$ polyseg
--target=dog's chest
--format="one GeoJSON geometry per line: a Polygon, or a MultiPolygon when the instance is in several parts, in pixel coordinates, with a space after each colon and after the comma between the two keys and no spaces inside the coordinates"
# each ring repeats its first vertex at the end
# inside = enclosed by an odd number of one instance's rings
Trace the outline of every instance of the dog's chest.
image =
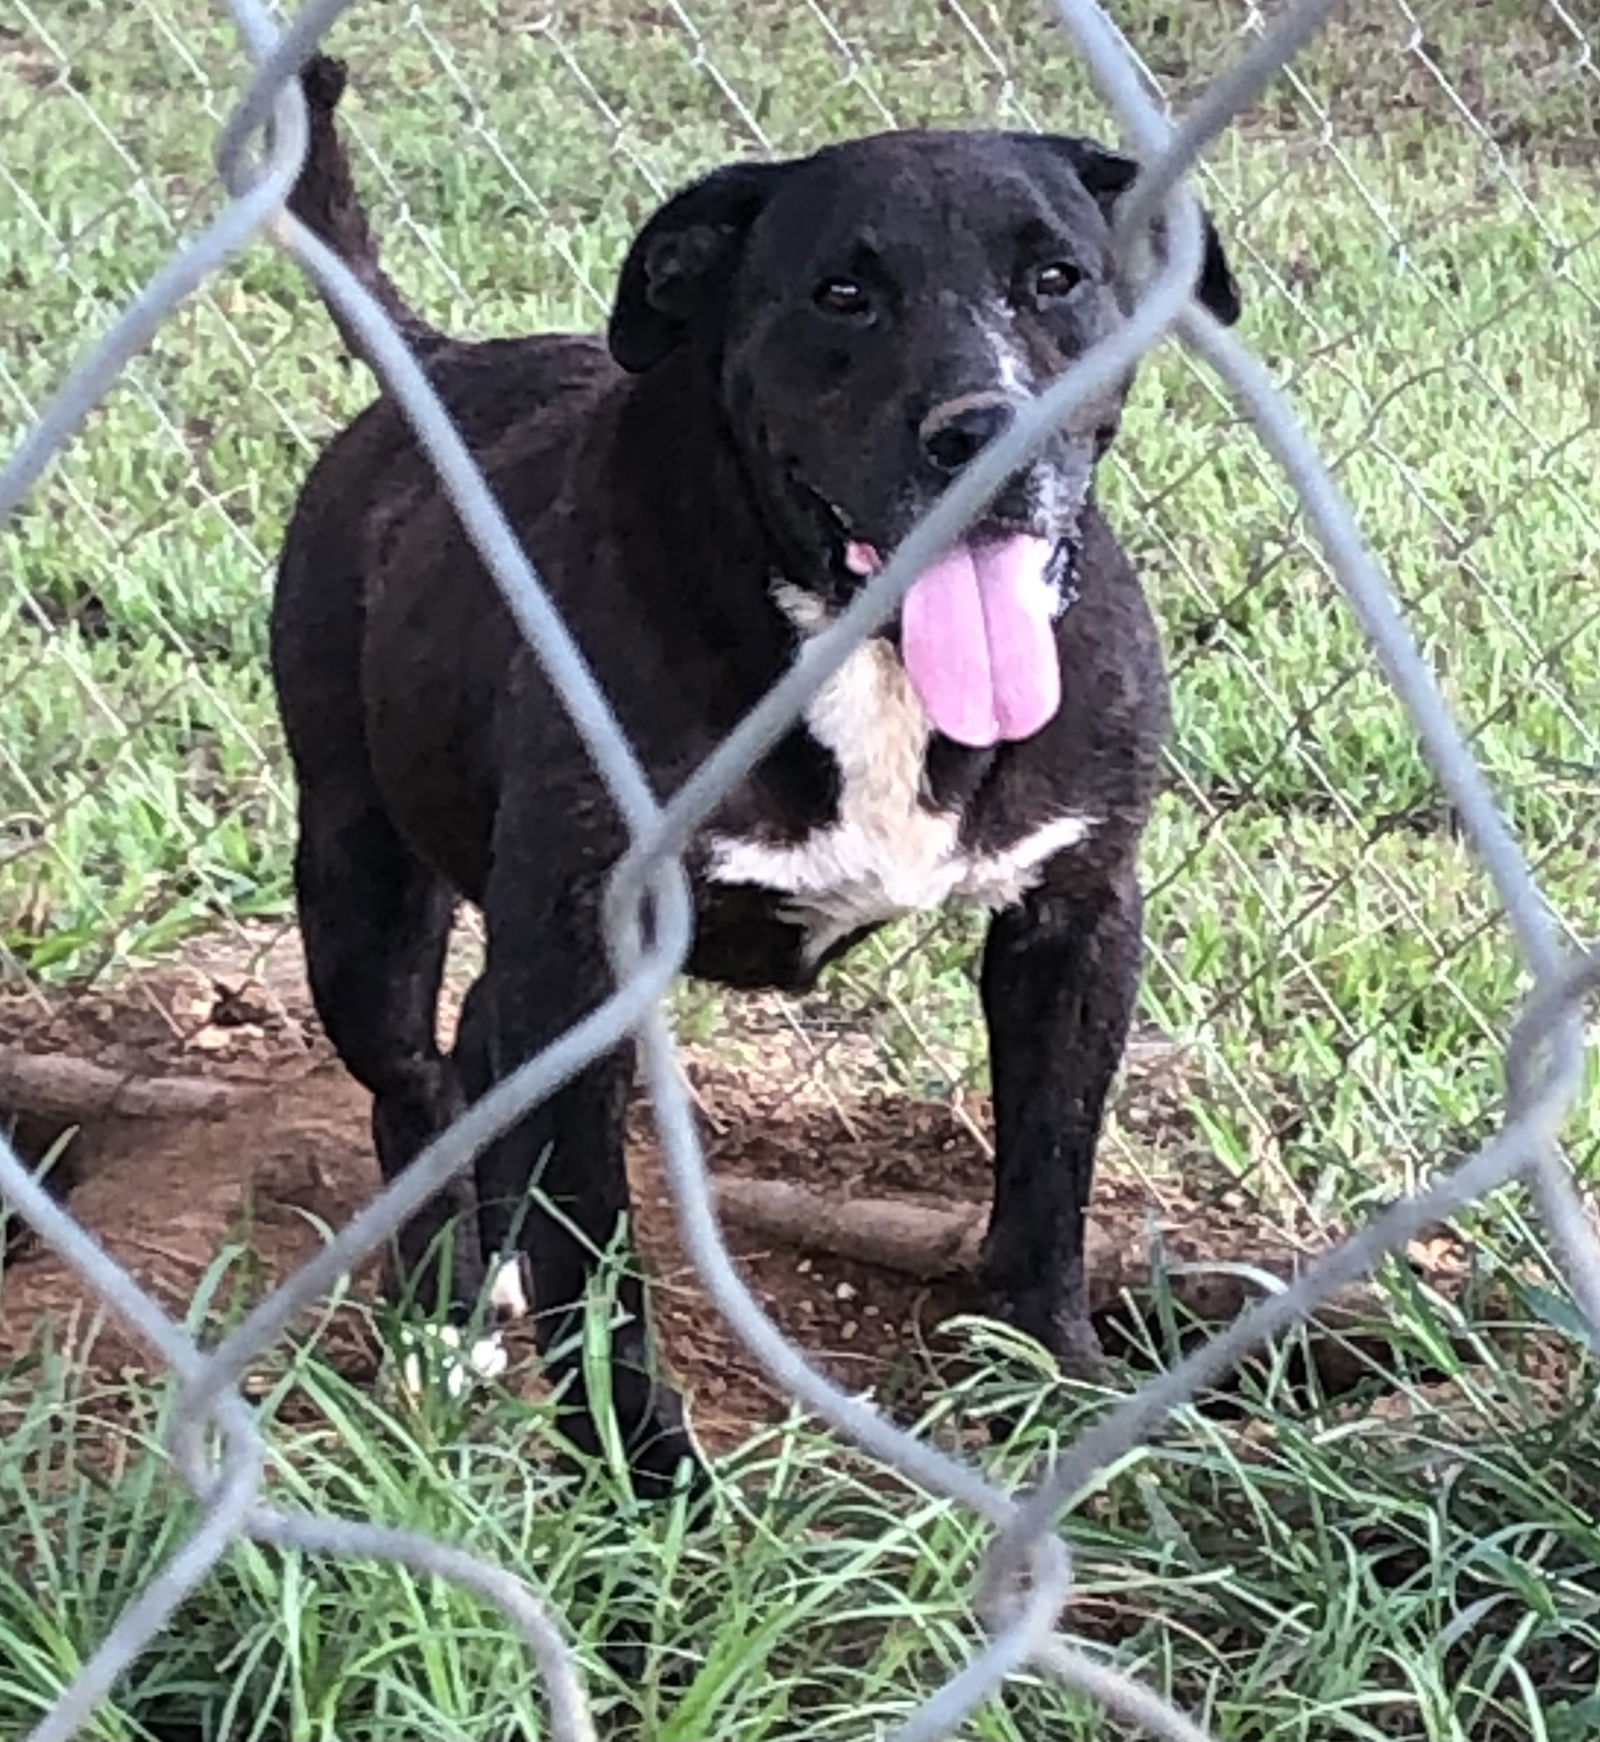
{"type": "Polygon", "coordinates": [[[816,962],[838,940],[857,930],[956,899],[995,909],[1014,903],[1035,883],[1046,859],[1086,838],[1094,819],[1072,811],[1028,829],[1001,851],[974,852],[962,845],[960,815],[930,808],[922,799],[931,726],[894,650],[876,639],[856,650],[806,710],[806,725],[838,764],[840,790],[835,818],[797,842],[778,844],[726,833],[709,838],[706,876],[715,883],[759,886],[784,897],[783,916],[804,930],[806,958],[816,962]]]}

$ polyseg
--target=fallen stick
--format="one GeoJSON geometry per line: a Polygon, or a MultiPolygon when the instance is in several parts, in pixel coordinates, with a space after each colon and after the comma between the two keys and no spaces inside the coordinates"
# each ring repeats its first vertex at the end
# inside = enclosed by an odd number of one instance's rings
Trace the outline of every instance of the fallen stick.
{"type": "Polygon", "coordinates": [[[0,1047],[0,1111],[79,1123],[113,1116],[182,1119],[217,1119],[237,1109],[257,1091],[251,1086],[220,1080],[178,1076],[151,1076],[116,1070],[65,1054],[38,1054],[11,1047],[0,1047]]]}
{"type": "MultiPolygon", "coordinates": [[[[803,1250],[878,1266],[930,1282],[976,1275],[988,1209],[973,1205],[949,1209],[902,1199],[863,1197],[840,1199],[789,1182],[720,1175],[714,1180],[718,1206],[727,1223],[747,1233],[803,1250]]],[[[1091,1275],[1111,1285],[1099,1292],[1114,1294],[1129,1268],[1122,1253],[1112,1250],[1107,1236],[1091,1223],[1086,1233],[1086,1261],[1091,1275]]]]}
{"type": "Polygon", "coordinates": [[[787,1182],[721,1175],[714,1181],[718,1207],[727,1222],[744,1230],[788,1245],[889,1268],[929,1281],[971,1273],[976,1267],[986,1214],[973,1206],[950,1211],[903,1200],[870,1198],[835,1199],[787,1182]]]}
{"type": "MultiPolygon", "coordinates": [[[[837,1199],[788,1182],[722,1175],[714,1181],[718,1208],[727,1224],[747,1234],[812,1253],[860,1262],[932,1282],[975,1275],[988,1211],[973,1205],[951,1210],[899,1199],[863,1198],[837,1199]]],[[[1262,1293],[1266,1277],[1290,1280],[1306,1259],[1287,1244],[1282,1249],[1252,1254],[1253,1279],[1220,1254],[1215,1265],[1170,1253],[1167,1286],[1178,1303],[1201,1319],[1214,1322],[1230,1319],[1262,1293]]],[[[1124,1287],[1139,1290],[1152,1282],[1147,1251],[1129,1250],[1091,1220],[1086,1233],[1086,1262],[1092,1311],[1113,1306],[1124,1287]]],[[[1382,1301],[1371,1285],[1363,1282],[1338,1291],[1315,1315],[1319,1324],[1330,1329],[1370,1319],[1382,1301]]]]}

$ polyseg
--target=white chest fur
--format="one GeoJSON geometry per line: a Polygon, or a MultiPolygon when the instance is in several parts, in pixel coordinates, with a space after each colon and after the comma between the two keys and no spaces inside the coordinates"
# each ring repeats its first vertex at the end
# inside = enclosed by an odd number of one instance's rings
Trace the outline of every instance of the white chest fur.
{"type": "Polygon", "coordinates": [[[806,932],[806,955],[815,962],[838,939],[857,929],[959,899],[996,910],[1020,900],[1050,856],[1085,839],[1096,820],[1074,812],[1055,817],[1000,852],[975,854],[960,847],[958,816],[930,810],[918,800],[932,727],[896,653],[876,639],[858,648],[816,695],[805,713],[810,731],[836,759],[841,780],[837,820],[796,844],[777,846],[733,836],[711,836],[707,873],[714,882],[757,885],[787,895],[786,914],[806,932]]]}

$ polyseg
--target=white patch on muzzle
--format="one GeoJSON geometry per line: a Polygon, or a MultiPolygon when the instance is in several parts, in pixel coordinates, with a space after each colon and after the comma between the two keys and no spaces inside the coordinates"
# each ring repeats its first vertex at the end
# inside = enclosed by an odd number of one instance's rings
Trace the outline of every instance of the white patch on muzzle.
{"type": "Polygon", "coordinates": [[[998,384],[1003,390],[1024,398],[1033,398],[1037,390],[1037,382],[1027,358],[1012,336],[1009,320],[1003,310],[997,308],[990,311],[982,328],[985,341],[994,360],[998,384]]]}
{"type": "MultiPolygon", "coordinates": [[[[1086,504],[1093,477],[1093,453],[1086,445],[1082,457],[1067,467],[1037,466],[1033,474],[1035,499],[1041,525],[1055,529],[1076,525],[1086,504]]],[[[1004,309],[997,306],[987,310],[982,331],[994,363],[998,386],[1022,400],[1036,398],[1041,385],[1028,359],[1014,338],[1010,317],[1004,309]]],[[[1066,601],[1059,601],[1058,611],[1066,601]]]]}

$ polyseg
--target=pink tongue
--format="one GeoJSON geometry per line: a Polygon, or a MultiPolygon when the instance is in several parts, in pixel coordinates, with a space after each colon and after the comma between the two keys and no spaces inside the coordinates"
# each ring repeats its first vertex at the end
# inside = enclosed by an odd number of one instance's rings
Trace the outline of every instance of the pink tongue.
{"type": "Polygon", "coordinates": [[[902,602],[902,651],[907,672],[935,727],[956,742],[975,748],[1031,736],[1055,715],[1061,701],[1061,681],[1046,572],[1052,548],[1048,540],[1017,535],[997,542],[958,546],[920,575],[902,602]]]}

